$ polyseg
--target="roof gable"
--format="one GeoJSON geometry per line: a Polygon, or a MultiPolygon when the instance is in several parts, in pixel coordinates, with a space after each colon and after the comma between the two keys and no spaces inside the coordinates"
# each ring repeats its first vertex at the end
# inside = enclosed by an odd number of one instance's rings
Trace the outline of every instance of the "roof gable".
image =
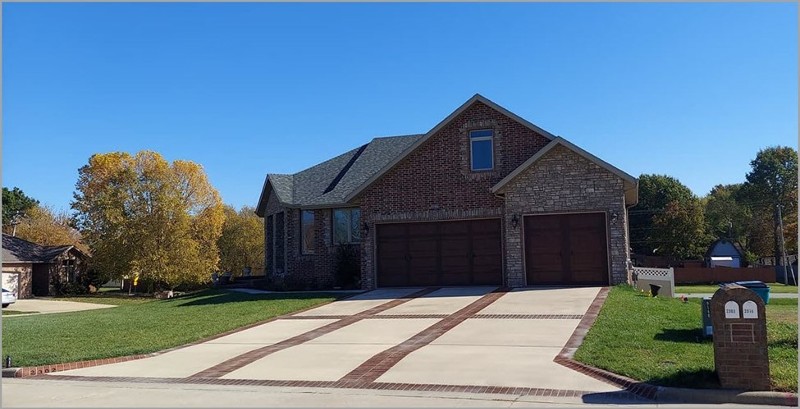
{"type": "Polygon", "coordinates": [[[326,208],[347,205],[346,198],[352,190],[360,185],[423,135],[406,135],[404,136],[381,137],[372,139],[369,143],[292,175],[268,174],[265,180],[256,210],[256,215],[264,216],[269,195],[274,191],[281,205],[286,206],[306,208],[326,208]]]}
{"type": "Polygon", "coordinates": [[[553,140],[556,136],[526,120],[479,94],[476,94],[468,100],[415,142],[399,155],[389,162],[381,169],[359,186],[352,191],[344,200],[350,202],[359,194],[395,166],[412,152],[418,148],[439,131],[446,126],[471,106],[479,102],[484,104],[517,122],[548,139],[553,140]]]}
{"type": "Polygon", "coordinates": [[[735,256],[742,257],[745,253],[745,252],[741,245],[737,242],[731,240],[725,239],[717,239],[711,244],[706,252],[705,257],[707,258],[713,256],[735,256]]]}
{"type": "Polygon", "coordinates": [[[44,246],[10,235],[2,234],[2,262],[7,263],[21,262],[24,263],[48,263],[67,251],[74,250],[83,255],[84,254],[71,245],[51,246],[44,246]]]}
{"type": "Polygon", "coordinates": [[[561,137],[556,137],[547,145],[536,153],[492,187],[492,193],[503,193],[503,189],[514,179],[525,170],[530,167],[554,148],[559,145],[563,146],[572,151],[623,179],[625,188],[625,200],[627,204],[631,205],[638,202],[638,180],[630,175],[597,157],[561,137]]]}

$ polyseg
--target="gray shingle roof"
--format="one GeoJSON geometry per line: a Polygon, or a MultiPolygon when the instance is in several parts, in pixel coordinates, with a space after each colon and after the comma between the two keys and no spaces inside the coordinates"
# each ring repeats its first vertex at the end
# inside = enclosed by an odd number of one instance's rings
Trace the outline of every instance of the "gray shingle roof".
{"type": "MultiPolygon", "coordinates": [[[[407,135],[375,138],[367,144],[352,150],[292,175],[278,174],[268,174],[267,180],[271,185],[280,201],[286,205],[302,207],[324,207],[344,204],[347,196],[409,147],[424,135],[407,135]]],[[[256,212],[263,212],[267,197],[263,193],[256,212]]]]}
{"type": "Polygon", "coordinates": [[[2,261],[11,263],[18,262],[46,263],[51,261],[61,254],[73,247],[72,245],[56,246],[44,246],[34,243],[12,236],[6,234],[2,234],[2,261]]]}

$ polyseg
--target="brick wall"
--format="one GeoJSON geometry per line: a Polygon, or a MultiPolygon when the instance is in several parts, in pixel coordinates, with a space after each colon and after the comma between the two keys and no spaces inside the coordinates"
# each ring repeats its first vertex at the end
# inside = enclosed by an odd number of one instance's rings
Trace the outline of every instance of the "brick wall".
{"type": "Polygon", "coordinates": [[[548,143],[548,139],[482,103],[478,102],[468,108],[449,123],[362,193],[360,198],[362,221],[367,223],[370,229],[362,244],[362,287],[366,289],[375,287],[374,253],[375,222],[422,221],[436,221],[503,216],[503,199],[491,193],[491,187],[548,143]],[[471,172],[470,167],[470,149],[468,131],[477,129],[494,129],[494,170],[486,172],[471,172]]]}
{"type": "MultiPolygon", "coordinates": [[[[17,298],[30,298],[33,296],[32,289],[32,263],[3,263],[2,268],[2,272],[5,273],[16,274],[12,277],[17,277],[18,281],[17,286],[17,298]]],[[[4,278],[6,274],[3,274],[4,278]]]]}
{"type": "Polygon", "coordinates": [[[510,286],[525,285],[526,277],[523,260],[524,256],[522,231],[523,227],[522,215],[529,215],[568,212],[606,212],[608,216],[608,252],[611,266],[611,284],[627,282],[626,262],[629,258],[626,236],[627,226],[626,209],[624,203],[623,180],[607,170],[589,161],[566,147],[560,145],[555,147],[504,187],[506,197],[505,226],[506,230],[504,247],[505,251],[506,275],[510,286]],[[514,214],[521,218],[518,227],[512,228],[511,220],[514,214]],[[613,221],[610,213],[615,213],[619,216],[613,221]]]}
{"type": "MultiPolygon", "coordinates": [[[[314,223],[315,237],[313,254],[302,254],[301,245],[301,226],[300,221],[301,209],[283,207],[271,191],[267,202],[264,219],[265,239],[271,240],[271,232],[267,231],[266,221],[268,216],[276,217],[279,213],[283,212],[285,234],[283,239],[285,256],[285,272],[270,271],[266,271],[266,275],[269,279],[269,286],[276,289],[299,290],[330,289],[335,283],[336,247],[332,242],[332,209],[314,209],[314,223]]],[[[268,250],[265,250],[265,266],[270,267],[268,250]]]]}

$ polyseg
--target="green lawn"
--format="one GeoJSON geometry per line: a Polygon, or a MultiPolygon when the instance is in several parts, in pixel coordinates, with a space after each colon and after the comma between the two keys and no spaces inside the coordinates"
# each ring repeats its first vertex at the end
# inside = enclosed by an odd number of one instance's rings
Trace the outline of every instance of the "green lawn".
{"type": "MultiPolygon", "coordinates": [[[[713,293],[719,289],[719,285],[676,285],[674,292],[676,296],[681,294],[696,293],[713,293]]],[[[766,283],[770,288],[770,293],[798,293],[798,286],[789,286],[779,283],[766,283]]]]}
{"type": "MultiPolygon", "coordinates": [[[[119,307],[69,313],[45,314],[2,320],[2,346],[3,356],[10,354],[16,366],[30,366],[155,352],[195,341],[276,316],[334,300],[334,295],[324,293],[308,294],[279,294],[255,295],[217,290],[209,290],[168,300],[142,299],[117,299],[119,307]]],[[[96,300],[105,299],[97,296],[96,300]]]]}
{"type": "MultiPolygon", "coordinates": [[[[701,337],[701,299],[691,299],[686,304],[675,298],[651,298],[627,286],[619,286],[612,288],[598,318],[575,355],[576,360],[626,376],[658,385],[701,388],[711,388],[720,387],[714,371],[712,339],[701,337]]],[[[771,299],[767,309],[770,370],[774,390],[797,392],[798,369],[797,338],[798,333],[797,314],[797,299],[771,299]]]]}
{"type": "Polygon", "coordinates": [[[142,296],[130,296],[126,294],[112,294],[100,292],[95,294],[72,296],[53,297],[52,300],[82,302],[111,305],[134,305],[147,303],[157,301],[155,298],[142,296]]]}
{"type": "Polygon", "coordinates": [[[38,313],[38,311],[23,311],[11,310],[3,309],[2,311],[2,315],[16,315],[27,314],[38,313]]]}

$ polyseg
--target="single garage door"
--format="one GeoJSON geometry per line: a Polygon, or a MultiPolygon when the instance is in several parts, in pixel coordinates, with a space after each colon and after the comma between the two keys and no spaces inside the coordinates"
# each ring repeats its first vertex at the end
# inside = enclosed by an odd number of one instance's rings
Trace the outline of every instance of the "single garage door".
{"type": "Polygon", "coordinates": [[[18,293],[19,285],[19,273],[12,273],[2,272],[2,288],[14,293],[18,293]]]}
{"type": "Polygon", "coordinates": [[[501,285],[502,281],[502,265],[500,219],[484,219],[446,222],[379,224],[377,228],[377,286],[382,287],[407,286],[501,285]]]}
{"type": "Polygon", "coordinates": [[[524,217],[525,239],[525,256],[527,280],[528,285],[546,284],[587,285],[608,285],[608,266],[605,213],[580,213],[578,214],[567,214],[528,216],[524,217]]]}

